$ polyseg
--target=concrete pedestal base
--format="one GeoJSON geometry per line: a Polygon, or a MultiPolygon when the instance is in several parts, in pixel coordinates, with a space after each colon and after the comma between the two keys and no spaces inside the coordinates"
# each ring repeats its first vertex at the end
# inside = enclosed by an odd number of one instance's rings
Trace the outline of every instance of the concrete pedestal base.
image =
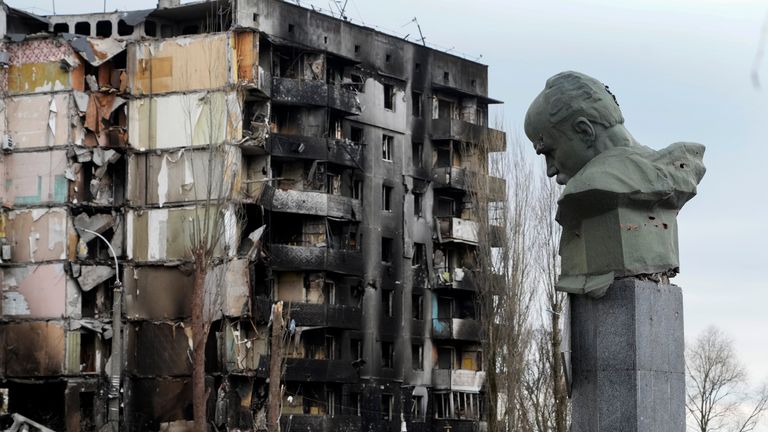
{"type": "Polygon", "coordinates": [[[571,432],[683,432],[685,428],[685,391],[683,313],[682,292],[680,287],[632,279],[622,279],[613,283],[604,297],[596,299],[571,294],[572,423],[571,432]]]}

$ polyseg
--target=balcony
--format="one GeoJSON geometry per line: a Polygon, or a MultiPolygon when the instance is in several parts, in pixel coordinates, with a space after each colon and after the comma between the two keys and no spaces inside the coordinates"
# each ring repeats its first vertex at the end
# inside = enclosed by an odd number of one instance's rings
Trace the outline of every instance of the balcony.
{"type": "Polygon", "coordinates": [[[479,392],[485,381],[485,371],[478,371],[459,369],[432,369],[432,385],[435,390],[448,390],[472,392],[479,392]]]}
{"type": "Polygon", "coordinates": [[[342,416],[336,415],[332,416],[308,415],[299,415],[283,414],[280,419],[281,426],[281,430],[286,431],[302,431],[325,432],[360,432],[362,428],[360,416],[342,416]]]}
{"type": "Polygon", "coordinates": [[[358,382],[359,378],[357,371],[352,365],[352,360],[346,360],[310,359],[300,358],[286,358],[286,364],[285,381],[292,381],[318,382],[333,383],[353,383],[358,382]]]}
{"type": "Polygon", "coordinates": [[[474,190],[481,191],[488,194],[488,199],[492,201],[500,200],[505,197],[506,187],[506,183],[504,179],[474,172],[465,168],[457,167],[439,167],[432,170],[432,179],[434,188],[450,188],[457,189],[469,192],[474,190]]]}
{"type": "Polygon", "coordinates": [[[432,318],[432,336],[434,339],[449,340],[459,340],[479,342],[481,339],[482,330],[480,321],[473,319],[449,318],[445,319],[441,318],[432,318]]]}
{"type": "Polygon", "coordinates": [[[502,152],[506,150],[506,134],[502,131],[456,119],[446,118],[441,119],[433,119],[431,129],[431,140],[453,140],[486,145],[490,152],[502,152]]]}
{"type": "Polygon", "coordinates": [[[335,139],[323,137],[315,137],[296,135],[289,135],[276,133],[270,135],[267,141],[267,149],[271,155],[313,160],[322,160],[354,168],[360,166],[362,161],[362,146],[347,139],[335,139]]]}
{"type": "Polygon", "coordinates": [[[328,271],[361,276],[363,272],[363,259],[361,251],[355,250],[332,249],[324,247],[298,246],[279,244],[272,244],[269,248],[273,270],[291,271],[296,270],[309,270],[328,271]]]}
{"type": "Polygon", "coordinates": [[[290,317],[296,321],[296,325],[300,326],[323,327],[330,327],[344,329],[361,329],[361,308],[356,306],[302,303],[292,303],[290,311],[290,317]]]}
{"type": "Polygon", "coordinates": [[[439,243],[452,242],[458,242],[476,245],[478,241],[478,222],[452,217],[436,217],[436,229],[439,243]]]}
{"type": "Polygon", "coordinates": [[[436,276],[435,289],[453,289],[471,291],[476,291],[477,287],[475,281],[475,273],[465,268],[458,268],[450,269],[443,267],[435,267],[436,276]]]}
{"type": "Polygon", "coordinates": [[[338,218],[360,222],[362,214],[360,201],[349,197],[313,191],[285,190],[269,185],[265,185],[259,200],[259,204],[272,211],[323,216],[338,218]]]}
{"type": "Polygon", "coordinates": [[[273,102],[291,105],[299,105],[323,107],[329,107],[346,113],[350,115],[357,115],[361,114],[360,104],[354,91],[339,85],[330,85],[320,80],[303,80],[288,78],[272,77],[271,97],[273,102]]]}

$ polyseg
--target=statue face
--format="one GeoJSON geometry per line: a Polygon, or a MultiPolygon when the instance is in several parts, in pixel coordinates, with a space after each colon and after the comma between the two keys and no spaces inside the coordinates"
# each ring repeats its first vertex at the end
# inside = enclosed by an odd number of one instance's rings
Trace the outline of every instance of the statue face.
{"type": "Polygon", "coordinates": [[[586,165],[595,155],[594,149],[584,141],[584,137],[574,130],[565,132],[554,126],[542,130],[538,138],[534,140],[534,147],[537,153],[543,155],[546,160],[547,176],[555,177],[558,184],[564,185],[586,165]]]}

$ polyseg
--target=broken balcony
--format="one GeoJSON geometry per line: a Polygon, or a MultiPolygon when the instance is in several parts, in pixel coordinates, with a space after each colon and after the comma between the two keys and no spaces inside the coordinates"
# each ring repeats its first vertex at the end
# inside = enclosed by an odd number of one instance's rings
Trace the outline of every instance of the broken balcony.
{"type": "Polygon", "coordinates": [[[278,77],[273,77],[271,91],[272,101],[280,104],[326,107],[332,108],[346,113],[350,115],[361,115],[361,108],[354,91],[347,87],[335,84],[329,84],[320,80],[307,80],[278,77]]]}
{"type": "Polygon", "coordinates": [[[333,249],[328,247],[323,247],[281,244],[271,244],[270,249],[271,261],[273,270],[283,271],[298,270],[309,270],[330,271],[344,274],[363,275],[363,261],[362,252],[358,250],[333,249]]]}
{"type": "Polygon", "coordinates": [[[446,339],[471,341],[480,342],[482,331],[480,321],[475,319],[447,318],[433,318],[432,323],[432,337],[435,339],[445,340],[446,339]]]}
{"type": "Polygon", "coordinates": [[[339,139],[323,137],[304,136],[288,134],[272,133],[267,142],[267,150],[274,156],[280,156],[294,158],[316,160],[323,160],[341,165],[355,168],[360,166],[362,159],[362,149],[360,145],[348,139],[339,139]]]}
{"type": "Polygon", "coordinates": [[[438,369],[436,368],[432,370],[432,385],[434,389],[441,390],[448,390],[476,392],[480,390],[484,383],[486,375],[484,371],[480,371],[460,369],[438,369]]]}
{"type": "Polygon", "coordinates": [[[503,199],[506,192],[506,183],[504,179],[471,171],[466,168],[456,167],[438,167],[432,169],[432,175],[433,187],[437,189],[444,188],[451,188],[469,192],[475,190],[483,191],[488,194],[488,199],[494,201],[503,199]]]}
{"type": "Polygon", "coordinates": [[[300,303],[295,303],[291,305],[290,313],[290,317],[295,320],[297,326],[318,327],[330,327],[344,329],[361,329],[361,308],[356,306],[328,304],[300,303]]]}
{"type": "Polygon", "coordinates": [[[440,118],[432,120],[431,135],[431,140],[452,140],[480,144],[491,152],[502,152],[506,150],[506,133],[502,131],[485,126],[468,122],[463,120],[452,118],[440,118]]]}
{"type": "Polygon", "coordinates": [[[486,238],[491,247],[500,247],[503,239],[503,231],[502,227],[495,225],[486,225],[487,233],[481,232],[478,222],[471,220],[453,217],[436,217],[436,231],[439,243],[456,242],[476,245],[480,240],[481,244],[486,238]]]}
{"type": "Polygon", "coordinates": [[[270,185],[265,185],[258,203],[271,211],[332,217],[349,220],[360,221],[362,216],[360,200],[349,197],[313,191],[304,191],[278,188],[270,185]]]}
{"type": "Polygon", "coordinates": [[[287,358],[286,363],[285,381],[292,381],[316,382],[335,383],[354,383],[358,382],[359,378],[357,371],[352,365],[352,360],[324,359],[294,358],[287,358]]]}

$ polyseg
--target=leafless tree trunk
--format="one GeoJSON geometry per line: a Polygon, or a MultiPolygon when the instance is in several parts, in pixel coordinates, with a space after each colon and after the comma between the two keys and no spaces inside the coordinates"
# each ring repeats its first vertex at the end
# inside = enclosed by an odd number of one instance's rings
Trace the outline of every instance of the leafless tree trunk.
{"type": "Polygon", "coordinates": [[[285,326],[283,319],[283,302],[278,302],[273,305],[272,314],[272,326],[270,342],[270,355],[269,376],[267,422],[267,427],[270,432],[279,432],[280,428],[279,419],[280,421],[282,395],[281,388],[281,382],[283,367],[284,332],[285,326]]]}
{"type": "Polygon", "coordinates": [[[764,384],[755,394],[749,394],[748,390],[746,369],[738,360],[731,340],[717,328],[709,326],[686,351],[687,390],[686,407],[688,411],[691,427],[700,432],[709,432],[722,430],[738,432],[748,432],[754,430],[761,416],[768,407],[768,389],[764,384]]]}
{"type": "Polygon", "coordinates": [[[562,321],[567,295],[555,289],[558,276],[560,271],[559,242],[561,229],[555,219],[560,188],[542,172],[539,176],[540,180],[536,192],[536,200],[537,208],[536,221],[537,231],[536,236],[540,281],[540,286],[543,291],[544,311],[548,326],[549,346],[547,360],[550,369],[549,384],[552,388],[552,395],[554,406],[554,425],[553,430],[557,432],[568,432],[568,398],[561,354],[562,336],[562,321]]]}
{"type": "Polygon", "coordinates": [[[532,303],[532,263],[530,259],[531,233],[531,167],[515,139],[506,153],[489,153],[490,143],[483,139],[478,145],[465,148],[462,153],[477,165],[471,168],[476,174],[472,176],[471,196],[475,219],[478,227],[477,269],[475,275],[480,313],[484,326],[483,350],[488,400],[488,431],[520,430],[522,412],[518,411],[518,398],[522,391],[523,375],[526,369],[525,359],[530,333],[529,315],[532,303]],[[503,189],[492,177],[505,178],[506,184],[503,189]]]}

